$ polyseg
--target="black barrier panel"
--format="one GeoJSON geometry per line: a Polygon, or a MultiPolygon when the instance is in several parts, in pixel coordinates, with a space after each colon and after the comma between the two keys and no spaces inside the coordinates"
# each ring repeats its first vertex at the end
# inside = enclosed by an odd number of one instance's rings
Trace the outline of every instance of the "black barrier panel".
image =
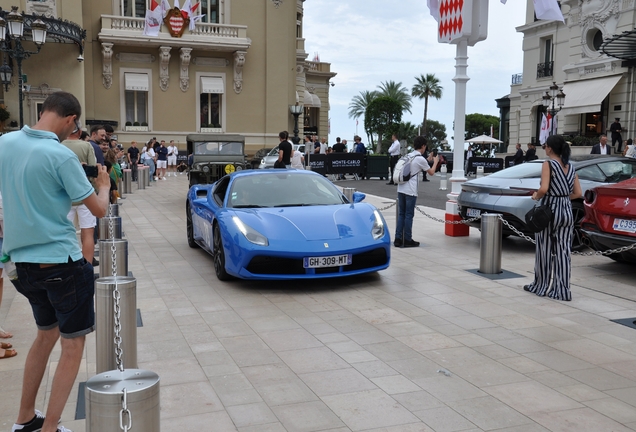
{"type": "Polygon", "coordinates": [[[491,158],[471,157],[468,162],[468,168],[467,172],[476,173],[478,166],[484,166],[484,173],[491,173],[499,171],[504,168],[504,159],[500,158],[491,158]]]}
{"type": "Polygon", "coordinates": [[[323,175],[327,174],[327,155],[323,154],[311,154],[309,157],[309,163],[312,171],[316,172],[323,175]]]}
{"type": "Polygon", "coordinates": [[[179,162],[183,161],[187,163],[187,159],[188,155],[187,156],[187,152],[188,151],[180,150],[178,155],[177,156],[177,161],[179,162]]]}
{"type": "Polygon", "coordinates": [[[506,156],[505,158],[505,162],[504,164],[505,168],[508,168],[514,166],[514,156],[506,156]]]}
{"type": "Polygon", "coordinates": [[[332,153],[327,155],[327,165],[326,169],[328,174],[345,174],[349,173],[362,175],[364,171],[364,154],[360,153],[332,153]]]}

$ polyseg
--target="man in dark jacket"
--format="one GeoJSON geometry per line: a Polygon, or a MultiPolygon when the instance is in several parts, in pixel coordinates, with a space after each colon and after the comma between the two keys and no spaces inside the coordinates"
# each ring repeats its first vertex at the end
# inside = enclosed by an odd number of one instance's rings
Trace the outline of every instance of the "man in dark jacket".
{"type": "Polygon", "coordinates": [[[608,146],[607,143],[608,140],[606,135],[601,135],[599,143],[593,146],[590,154],[603,154],[610,155],[611,153],[611,146],[608,146]]]}
{"type": "Polygon", "coordinates": [[[514,164],[515,165],[519,165],[523,163],[524,161],[524,153],[522,149],[521,148],[521,144],[517,142],[516,147],[516,153],[513,160],[514,164]]]}
{"type": "Polygon", "coordinates": [[[528,143],[527,146],[527,150],[525,156],[525,162],[529,162],[538,159],[536,155],[536,149],[534,144],[532,143],[528,143]]]}

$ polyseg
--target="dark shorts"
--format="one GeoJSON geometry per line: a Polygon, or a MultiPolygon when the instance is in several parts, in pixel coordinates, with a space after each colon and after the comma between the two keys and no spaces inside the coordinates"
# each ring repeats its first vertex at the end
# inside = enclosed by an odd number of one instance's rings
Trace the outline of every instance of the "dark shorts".
{"type": "Polygon", "coordinates": [[[12,281],[17,290],[29,300],[37,326],[41,330],[49,330],[59,326],[60,335],[65,338],[73,338],[82,336],[94,331],[95,325],[94,298],[94,271],[92,265],[83,258],[77,261],[41,268],[39,264],[23,263],[16,263],[18,279],[12,281]]]}

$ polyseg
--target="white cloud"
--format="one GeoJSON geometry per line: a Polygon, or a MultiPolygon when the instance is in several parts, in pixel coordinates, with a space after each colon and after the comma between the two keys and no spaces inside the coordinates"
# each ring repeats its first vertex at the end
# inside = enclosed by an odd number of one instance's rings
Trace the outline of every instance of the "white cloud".
{"type": "MultiPolygon", "coordinates": [[[[346,2],[331,0],[309,0],[304,3],[304,33],[306,50],[311,60],[316,51],[322,61],[331,63],[331,69],[339,74],[332,80],[336,85],[330,91],[331,143],[338,136],[350,138],[356,131],[356,121],[348,118],[348,106],[353,96],[362,91],[375,89],[381,82],[389,80],[400,82],[410,90],[419,74],[433,73],[440,79],[444,90],[443,99],[429,101],[429,118],[440,121],[446,125],[449,138],[453,133],[455,85],[452,79],[455,74],[455,45],[437,43],[437,24],[430,15],[425,0],[400,0],[389,2],[374,0],[350,0],[346,2]]],[[[494,100],[510,93],[511,75],[522,72],[522,35],[514,29],[525,22],[526,0],[510,0],[505,6],[497,0],[489,0],[488,38],[469,48],[467,100],[466,112],[500,115],[494,100]]],[[[424,101],[413,100],[412,114],[405,113],[403,120],[418,124],[422,122],[424,101]]],[[[362,118],[357,132],[363,136],[362,118]]]]}

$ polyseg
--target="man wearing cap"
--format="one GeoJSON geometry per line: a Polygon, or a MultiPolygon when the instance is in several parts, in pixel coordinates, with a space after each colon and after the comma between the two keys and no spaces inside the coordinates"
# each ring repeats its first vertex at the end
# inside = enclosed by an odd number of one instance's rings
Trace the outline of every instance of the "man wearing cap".
{"type": "Polygon", "coordinates": [[[615,118],[615,122],[611,124],[610,129],[612,141],[612,148],[617,141],[618,143],[615,149],[617,153],[621,153],[622,149],[622,135],[621,137],[622,128],[620,122],[620,118],[615,118]]]}

